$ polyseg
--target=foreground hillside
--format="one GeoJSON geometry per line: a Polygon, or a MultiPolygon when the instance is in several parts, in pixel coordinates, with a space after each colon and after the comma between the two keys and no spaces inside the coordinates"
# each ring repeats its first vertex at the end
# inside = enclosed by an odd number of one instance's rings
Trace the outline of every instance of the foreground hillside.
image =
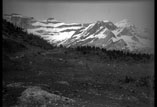
{"type": "Polygon", "coordinates": [[[5,21],[3,21],[3,89],[3,107],[60,107],[153,107],[154,101],[154,68],[153,55],[142,55],[121,52],[117,51],[107,51],[99,49],[100,48],[79,47],[75,49],[69,48],[58,47],[54,47],[48,44],[43,40],[36,36],[31,34],[30,35],[20,29],[5,21]]]}

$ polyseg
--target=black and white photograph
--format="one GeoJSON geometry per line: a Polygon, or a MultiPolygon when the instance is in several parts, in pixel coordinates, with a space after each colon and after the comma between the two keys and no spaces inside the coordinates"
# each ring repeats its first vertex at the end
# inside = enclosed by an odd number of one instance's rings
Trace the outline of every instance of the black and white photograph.
{"type": "Polygon", "coordinates": [[[154,103],[155,83],[155,64],[154,60],[155,56],[154,22],[155,10],[155,0],[74,0],[2,0],[2,107],[155,107],[154,103]]]}

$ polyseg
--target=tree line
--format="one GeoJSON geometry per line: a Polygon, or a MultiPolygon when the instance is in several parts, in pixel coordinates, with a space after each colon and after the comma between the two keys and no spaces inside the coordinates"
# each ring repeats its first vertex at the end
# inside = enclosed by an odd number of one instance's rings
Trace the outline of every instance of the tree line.
{"type": "Polygon", "coordinates": [[[127,51],[121,50],[108,50],[104,48],[95,47],[93,46],[94,47],[88,46],[77,46],[75,50],[80,52],[85,55],[91,55],[89,54],[96,55],[97,55],[101,57],[103,59],[108,60],[112,61],[110,60],[119,61],[125,61],[129,62],[127,61],[145,62],[152,61],[154,59],[154,55],[153,54],[145,53],[139,53],[127,51]]]}

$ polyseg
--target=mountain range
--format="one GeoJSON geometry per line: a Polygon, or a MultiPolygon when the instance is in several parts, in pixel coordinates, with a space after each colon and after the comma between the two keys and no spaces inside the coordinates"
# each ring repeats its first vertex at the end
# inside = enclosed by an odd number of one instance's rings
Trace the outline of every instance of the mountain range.
{"type": "Polygon", "coordinates": [[[14,13],[12,14],[7,14],[3,15],[3,18],[17,26],[22,28],[29,33],[32,33],[39,36],[44,39],[51,44],[59,46],[62,45],[66,47],[88,46],[93,46],[107,49],[108,50],[125,50],[133,52],[151,53],[155,52],[152,45],[153,41],[151,32],[145,29],[142,29],[142,30],[138,28],[126,19],[116,23],[114,23],[108,20],[97,21],[92,23],[86,23],[82,24],[78,23],[67,23],[61,22],[53,18],[48,18],[47,20],[43,20],[39,21],[32,17],[23,16],[19,14],[14,13]]]}

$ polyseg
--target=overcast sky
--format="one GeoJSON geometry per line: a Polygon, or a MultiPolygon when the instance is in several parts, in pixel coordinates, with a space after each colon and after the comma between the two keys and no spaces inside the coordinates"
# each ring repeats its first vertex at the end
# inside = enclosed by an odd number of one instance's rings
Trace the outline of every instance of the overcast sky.
{"type": "Polygon", "coordinates": [[[93,1],[80,2],[82,1],[72,2],[64,1],[60,2],[48,0],[3,0],[3,13],[9,13],[7,14],[14,13],[18,13],[27,16],[35,17],[36,19],[41,20],[46,19],[50,17],[54,17],[56,20],[65,22],[69,23],[70,22],[76,22],[81,23],[94,22],[98,20],[109,20],[113,22],[117,22],[123,20],[123,19],[127,19],[131,22],[137,26],[141,27],[145,27],[145,26],[151,29],[153,28],[154,24],[154,4],[153,0],[147,0],[141,1],[143,0],[135,1],[128,0],[130,1],[126,2],[122,0],[120,2],[116,2],[116,0],[112,0],[112,2],[107,1],[91,2],[93,1]]]}

